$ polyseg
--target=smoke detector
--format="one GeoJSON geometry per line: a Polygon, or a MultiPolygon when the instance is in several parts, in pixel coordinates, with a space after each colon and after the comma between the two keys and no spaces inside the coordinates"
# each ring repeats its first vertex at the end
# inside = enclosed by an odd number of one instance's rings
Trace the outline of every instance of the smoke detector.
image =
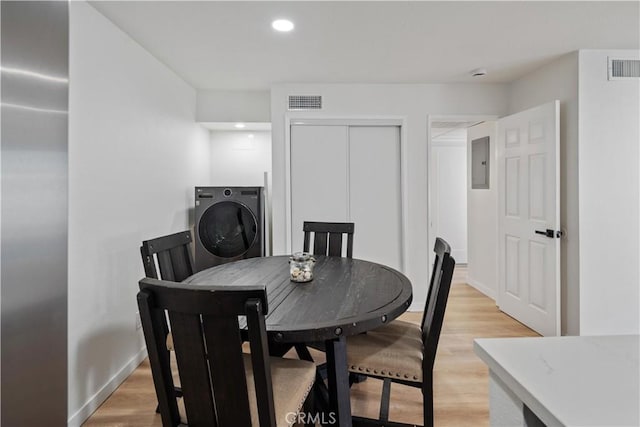
{"type": "Polygon", "coordinates": [[[487,70],[484,68],[476,68],[470,72],[471,76],[476,77],[483,76],[487,74],[487,70]]]}

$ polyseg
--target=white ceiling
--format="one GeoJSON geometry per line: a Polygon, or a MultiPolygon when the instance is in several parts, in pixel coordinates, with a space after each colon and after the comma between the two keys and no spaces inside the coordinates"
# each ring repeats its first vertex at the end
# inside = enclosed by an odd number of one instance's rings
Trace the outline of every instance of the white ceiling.
{"type": "Polygon", "coordinates": [[[405,1],[369,2],[291,1],[287,2],[143,1],[102,1],[91,4],[197,89],[267,89],[274,83],[425,83],[448,82],[509,82],[563,54],[582,48],[603,48],[638,49],[640,44],[639,1],[541,2],[537,1],[495,2],[435,2],[405,1]],[[276,33],[270,26],[271,20],[284,17],[292,20],[296,27],[292,33],[276,33]],[[489,75],[474,79],[467,73],[477,67],[486,67],[489,75]]]}

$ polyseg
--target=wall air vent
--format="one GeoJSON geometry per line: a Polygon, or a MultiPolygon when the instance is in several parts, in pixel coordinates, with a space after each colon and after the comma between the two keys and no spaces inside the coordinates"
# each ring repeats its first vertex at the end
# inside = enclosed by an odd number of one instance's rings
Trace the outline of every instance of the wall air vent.
{"type": "Polygon", "coordinates": [[[632,79],[636,78],[640,78],[640,60],[636,59],[619,59],[609,58],[608,71],[608,76],[609,80],[632,79]]]}
{"type": "Polygon", "coordinates": [[[322,96],[316,95],[290,95],[288,99],[288,110],[317,110],[322,109],[322,96]]]}

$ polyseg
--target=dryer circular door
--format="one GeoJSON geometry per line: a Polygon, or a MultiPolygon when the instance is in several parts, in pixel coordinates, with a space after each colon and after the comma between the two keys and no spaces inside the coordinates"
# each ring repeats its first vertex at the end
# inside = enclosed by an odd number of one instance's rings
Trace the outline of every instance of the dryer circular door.
{"type": "Polygon", "coordinates": [[[210,206],[203,214],[198,225],[198,231],[201,242],[205,249],[214,255],[223,258],[233,258],[243,255],[254,243],[257,237],[257,229],[258,225],[256,217],[253,212],[243,204],[235,201],[224,201],[210,206]]]}

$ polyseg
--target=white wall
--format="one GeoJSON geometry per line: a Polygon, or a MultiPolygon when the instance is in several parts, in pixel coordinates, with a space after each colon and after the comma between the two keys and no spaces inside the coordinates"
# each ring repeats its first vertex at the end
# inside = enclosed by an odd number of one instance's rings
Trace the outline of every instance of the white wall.
{"type": "Polygon", "coordinates": [[[639,303],[639,196],[639,86],[637,80],[607,81],[607,55],[634,56],[638,59],[638,51],[597,51],[583,50],[566,55],[513,83],[510,90],[509,112],[514,113],[556,99],[561,100],[561,222],[567,234],[562,243],[562,333],[570,335],[637,333],[640,328],[639,303]]]}
{"type": "Polygon", "coordinates": [[[497,194],[496,129],[494,121],[488,121],[467,129],[467,155],[469,160],[467,164],[467,199],[468,213],[467,217],[468,225],[468,283],[491,298],[496,299],[498,286],[497,259],[498,248],[497,235],[498,222],[497,213],[497,194]],[[471,189],[471,141],[486,136],[490,137],[489,189],[471,189]]]}
{"type": "Polygon", "coordinates": [[[259,131],[211,131],[211,179],[209,184],[213,186],[264,186],[264,172],[271,174],[272,165],[271,146],[271,132],[259,131]]]}
{"type": "Polygon", "coordinates": [[[509,113],[513,114],[557,99],[560,100],[560,154],[561,162],[560,166],[561,176],[560,188],[561,198],[561,226],[567,233],[562,240],[561,257],[561,320],[562,326],[561,331],[563,335],[578,335],[580,331],[580,283],[581,278],[579,270],[581,246],[579,232],[578,192],[578,55],[574,52],[563,56],[538,70],[512,83],[509,92],[509,113]]]}
{"type": "Polygon", "coordinates": [[[288,112],[289,117],[321,118],[334,117],[368,117],[401,118],[407,121],[403,136],[407,136],[407,194],[408,206],[407,243],[407,268],[405,272],[412,282],[414,290],[414,302],[411,309],[423,310],[428,282],[428,261],[431,250],[428,237],[427,128],[427,118],[428,114],[445,115],[467,115],[472,114],[503,115],[507,110],[507,86],[497,84],[405,84],[358,85],[354,84],[291,84],[273,86],[271,92],[271,105],[273,156],[273,242],[275,254],[282,254],[286,251],[285,206],[285,119],[288,95],[298,94],[313,95],[322,95],[324,109],[320,112],[288,112]]]}
{"type": "Polygon", "coordinates": [[[640,247],[639,243],[640,219],[639,203],[640,195],[639,179],[640,111],[639,79],[607,81],[607,57],[640,59],[639,51],[606,51],[582,50],[579,54],[579,124],[580,146],[579,154],[580,252],[580,331],[582,335],[605,334],[638,334],[640,330],[640,279],[639,275],[640,247]]]}
{"type": "Polygon", "coordinates": [[[467,201],[467,162],[466,129],[462,128],[448,133],[440,137],[433,137],[432,142],[431,177],[432,229],[435,236],[443,238],[451,245],[452,255],[458,264],[468,264],[467,201]]]}
{"type": "Polygon", "coordinates": [[[236,91],[214,90],[197,90],[197,99],[196,120],[199,122],[270,122],[270,95],[269,91],[236,91]]]}
{"type": "Polygon", "coordinates": [[[272,172],[271,131],[211,131],[210,137],[211,141],[211,175],[210,182],[206,185],[217,186],[265,186],[264,172],[268,172],[268,177],[265,192],[265,242],[267,255],[272,252],[271,235],[271,195],[270,191],[272,172]]]}
{"type": "Polygon", "coordinates": [[[69,342],[69,425],[79,425],[137,365],[146,354],[141,332],[135,325],[137,282],[144,274],[138,249],[142,240],[186,229],[189,225],[189,213],[193,203],[193,187],[208,181],[210,173],[209,134],[195,123],[196,91],[85,2],[70,2],[69,195],[69,342]]]}

